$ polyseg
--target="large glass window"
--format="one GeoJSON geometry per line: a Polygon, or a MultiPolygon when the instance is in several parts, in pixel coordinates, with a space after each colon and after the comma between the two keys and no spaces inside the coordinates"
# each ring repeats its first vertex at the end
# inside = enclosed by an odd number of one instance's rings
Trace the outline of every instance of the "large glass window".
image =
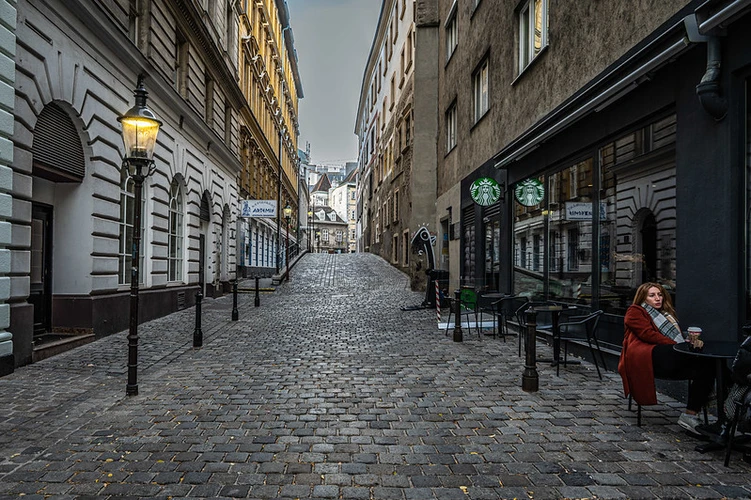
{"type": "MultiPolygon", "coordinates": [[[[118,283],[122,285],[131,283],[132,259],[135,211],[135,188],[133,179],[128,174],[127,169],[123,168],[121,173],[120,214],[119,243],[118,274],[118,283]]],[[[145,196],[142,196],[141,213],[141,238],[139,248],[139,282],[144,283],[145,274],[144,263],[145,256],[144,247],[144,232],[146,215],[145,204],[145,196]]]]}
{"type": "Polygon", "coordinates": [[[519,194],[524,204],[519,201],[519,196],[515,196],[514,207],[514,293],[535,298],[544,298],[544,274],[534,269],[532,251],[532,242],[544,233],[545,225],[545,216],[543,190],[545,177],[534,178],[519,184],[519,194]]]}
{"type": "Polygon", "coordinates": [[[176,179],[172,182],[170,191],[169,212],[168,261],[168,280],[174,282],[183,280],[183,257],[184,241],[183,216],[184,210],[183,197],[179,181],[176,179]]]}
{"type": "Polygon", "coordinates": [[[625,135],[601,148],[600,205],[599,255],[600,287],[599,296],[601,309],[616,314],[624,314],[633,297],[636,287],[646,281],[658,281],[674,296],[676,285],[675,249],[676,219],[675,186],[676,182],[674,146],[676,130],[676,115],[671,115],[625,135]]]}

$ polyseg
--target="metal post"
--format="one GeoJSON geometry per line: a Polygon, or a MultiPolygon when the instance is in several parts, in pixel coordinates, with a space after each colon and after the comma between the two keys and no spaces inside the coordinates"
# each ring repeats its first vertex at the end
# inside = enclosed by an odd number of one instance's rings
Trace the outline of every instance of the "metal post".
{"type": "Polygon", "coordinates": [[[255,307],[259,307],[260,303],[259,288],[259,278],[257,275],[255,278],[255,296],[254,305],[255,307]]]}
{"type": "Polygon", "coordinates": [[[193,335],[193,347],[195,348],[202,347],[203,341],[203,333],[201,327],[201,304],[203,296],[200,290],[196,294],[196,308],[195,323],[195,327],[193,335]]]}
{"type": "Polygon", "coordinates": [[[463,342],[463,336],[461,326],[461,294],[460,290],[455,290],[455,325],[453,333],[453,342],[463,342]]]}
{"type": "Polygon", "coordinates": [[[526,352],[525,363],[522,379],[522,390],[526,392],[537,392],[539,384],[539,376],[536,367],[536,317],[537,313],[534,309],[530,309],[525,312],[526,316],[527,328],[525,339],[526,352]]]}
{"type": "Polygon", "coordinates": [[[290,258],[289,251],[289,220],[287,220],[287,226],[285,246],[285,250],[286,270],[286,281],[289,281],[289,262],[290,258]]]}
{"type": "Polygon", "coordinates": [[[237,303],[238,299],[238,283],[236,278],[233,284],[233,304],[232,315],[231,317],[232,321],[237,321],[239,316],[237,303]]]}
{"type": "Polygon", "coordinates": [[[280,234],[281,236],[281,213],[282,175],[282,129],[280,126],[279,133],[279,140],[278,155],[279,165],[277,199],[277,213],[276,222],[277,226],[276,231],[276,240],[275,244],[276,250],[276,266],[275,270],[277,275],[278,275],[281,265],[280,245],[281,241],[280,234]]]}
{"type": "Polygon", "coordinates": [[[129,332],[127,337],[128,343],[128,369],[126,395],[133,396],[138,394],[137,370],[138,360],[138,338],[139,282],[140,248],[141,234],[142,200],[142,189],[144,177],[139,166],[136,175],[132,176],[134,183],[135,196],[134,219],[134,228],[131,269],[130,306],[129,332]]]}

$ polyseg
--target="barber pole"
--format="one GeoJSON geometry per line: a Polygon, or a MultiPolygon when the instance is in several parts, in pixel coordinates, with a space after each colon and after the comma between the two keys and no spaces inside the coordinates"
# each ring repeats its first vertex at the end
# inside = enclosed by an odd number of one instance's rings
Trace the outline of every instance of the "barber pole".
{"type": "Polygon", "coordinates": [[[440,297],[439,284],[437,280],[435,282],[436,300],[436,304],[437,320],[440,325],[441,322],[441,316],[440,301],[440,297]]]}

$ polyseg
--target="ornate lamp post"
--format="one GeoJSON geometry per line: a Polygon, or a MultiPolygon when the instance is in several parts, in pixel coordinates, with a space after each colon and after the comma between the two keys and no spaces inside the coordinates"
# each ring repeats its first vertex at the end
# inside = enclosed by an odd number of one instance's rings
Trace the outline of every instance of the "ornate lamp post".
{"type": "Polygon", "coordinates": [[[118,119],[122,127],[122,135],[125,149],[122,168],[128,168],[128,174],[134,181],[135,199],[132,245],[129,331],[128,336],[128,371],[126,393],[129,397],[138,394],[137,374],[138,329],[138,308],[140,249],[142,222],[141,218],[143,181],[155,172],[155,164],[152,158],[159,129],[161,123],[146,104],[148,94],[143,83],[144,75],[139,75],[136,89],[134,90],[135,105],[118,119]]]}
{"type": "Polygon", "coordinates": [[[286,270],[286,280],[289,281],[289,234],[292,209],[288,202],[283,210],[286,223],[287,227],[286,232],[285,250],[286,270]]]}

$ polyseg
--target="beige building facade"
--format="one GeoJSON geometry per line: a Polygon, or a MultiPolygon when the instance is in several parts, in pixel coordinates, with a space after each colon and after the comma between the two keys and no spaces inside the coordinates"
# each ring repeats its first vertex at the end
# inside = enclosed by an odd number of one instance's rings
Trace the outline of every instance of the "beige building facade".
{"type": "Polygon", "coordinates": [[[432,218],[416,221],[413,211],[414,180],[412,169],[414,130],[413,110],[415,54],[414,2],[410,0],[384,0],[377,28],[363,77],[355,130],[359,144],[357,188],[357,250],[376,253],[410,275],[414,287],[424,286],[424,272],[426,265],[422,256],[411,252],[411,239],[420,224],[431,224],[432,218]]]}

